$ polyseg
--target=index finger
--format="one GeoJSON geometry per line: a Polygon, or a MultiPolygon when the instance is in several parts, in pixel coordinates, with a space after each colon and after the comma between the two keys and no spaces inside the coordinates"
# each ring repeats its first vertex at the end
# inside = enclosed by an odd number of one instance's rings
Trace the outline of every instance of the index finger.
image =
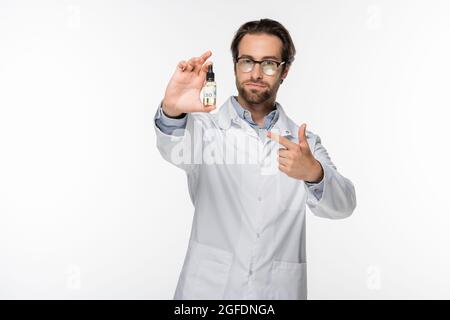
{"type": "Polygon", "coordinates": [[[268,131],[267,134],[268,137],[273,140],[278,142],[289,150],[294,148],[297,147],[297,144],[284,137],[270,131],[268,131]]]}
{"type": "Polygon", "coordinates": [[[202,63],[212,55],[212,52],[209,50],[207,51],[200,56],[201,60],[201,64],[202,63]]]}

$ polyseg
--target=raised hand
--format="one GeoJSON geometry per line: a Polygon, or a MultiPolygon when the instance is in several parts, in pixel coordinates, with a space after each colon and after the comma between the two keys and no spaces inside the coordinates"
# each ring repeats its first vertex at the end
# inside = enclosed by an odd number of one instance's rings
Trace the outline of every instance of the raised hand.
{"type": "Polygon", "coordinates": [[[315,159],[309,147],[306,137],[306,124],[304,123],[299,128],[298,134],[299,138],[299,144],[295,143],[284,137],[270,131],[266,134],[269,138],[278,142],[286,148],[279,148],[278,153],[279,169],[290,177],[309,182],[320,182],[323,177],[323,169],[319,161],[315,159]]]}
{"type": "Polygon", "coordinates": [[[186,62],[184,60],[179,62],[175,71],[167,86],[163,102],[163,110],[168,116],[177,117],[185,113],[196,112],[209,112],[215,109],[215,105],[204,106],[200,97],[201,91],[205,83],[208,67],[212,62],[204,62],[213,54],[208,50],[199,57],[193,57],[186,62]]]}

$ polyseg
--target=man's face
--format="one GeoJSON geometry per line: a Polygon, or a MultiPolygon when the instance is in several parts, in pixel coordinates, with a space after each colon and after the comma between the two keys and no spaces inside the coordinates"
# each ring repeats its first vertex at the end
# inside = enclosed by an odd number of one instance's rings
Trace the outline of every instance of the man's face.
{"type": "MultiPolygon", "coordinates": [[[[274,75],[269,76],[263,72],[260,64],[255,64],[252,71],[248,72],[241,72],[235,63],[236,85],[240,96],[250,104],[260,104],[272,98],[275,99],[280,83],[280,79],[284,78],[287,74],[288,68],[281,74],[282,66],[280,66],[274,75]],[[250,85],[256,84],[260,86],[250,85]]],[[[266,60],[271,60],[281,62],[282,42],[278,37],[266,34],[247,34],[240,40],[238,58],[245,56],[257,61],[266,60]]]]}

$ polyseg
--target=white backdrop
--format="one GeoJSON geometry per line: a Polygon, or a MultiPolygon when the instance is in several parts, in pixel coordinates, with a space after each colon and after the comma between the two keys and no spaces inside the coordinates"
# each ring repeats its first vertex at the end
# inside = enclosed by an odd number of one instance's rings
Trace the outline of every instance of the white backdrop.
{"type": "Polygon", "coordinates": [[[77,299],[172,299],[187,245],[193,213],[184,172],[164,161],[156,149],[153,116],[178,61],[212,50],[218,89],[218,106],[236,91],[229,45],[234,33],[243,22],[266,17],[280,21],[290,32],[298,51],[289,75],[281,87],[277,99],[296,123],[306,122],[309,129],[321,137],[339,171],[354,182],[358,205],[352,217],[338,221],[317,218],[308,211],[307,226],[308,290],[310,299],[387,299],[450,298],[450,205],[447,201],[450,153],[448,149],[450,25],[448,1],[324,1],[160,1],[0,1],[0,298],[77,299]]]}

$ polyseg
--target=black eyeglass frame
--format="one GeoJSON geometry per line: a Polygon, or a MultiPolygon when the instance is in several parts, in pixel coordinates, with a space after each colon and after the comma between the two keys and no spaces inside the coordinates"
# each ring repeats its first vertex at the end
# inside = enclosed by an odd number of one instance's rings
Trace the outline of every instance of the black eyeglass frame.
{"type": "MultiPolygon", "coordinates": [[[[251,72],[256,64],[261,64],[266,61],[274,62],[276,64],[277,68],[277,70],[279,69],[281,65],[282,65],[287,61],[283,61],[279,62],[271,59],[259,60],[261,61],[255,60],[247,56],[241,56],[236,59],[235,63],[238,64],[239,60],[242,59],[247,59],[253,62],[253,66],[251,70],[246,72],[251,72]]],[[[244,72],[243,70],[242,72],[244,72]]]]}

